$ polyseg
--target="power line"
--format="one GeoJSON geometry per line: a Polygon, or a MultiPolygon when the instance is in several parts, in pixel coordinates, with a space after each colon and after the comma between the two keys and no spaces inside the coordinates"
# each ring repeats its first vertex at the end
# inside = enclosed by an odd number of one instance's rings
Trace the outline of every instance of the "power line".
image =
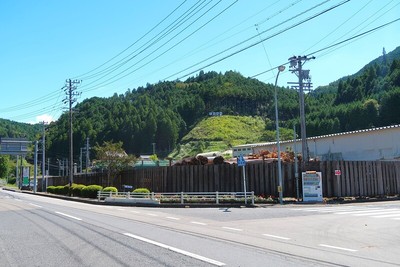
{"type": "MultiPolygon", "coordinates": [[[[306,55],[307,56],[315,55],[316,54],[321,52],[339,45],[361,37],[368,34],[373,33],[373,32],[383,28],[392,24],[398,21],[400,21],[400,18],[399,18],[397,19],[396,19],[381,25],[369,30],[359,34],[346,39],[336,43],[320,49],[306,55]]],[[[255,75],[251,76],[251,78],[254,78],[261,75],[273,70],[274,69],[275,69],[281,65],[287,65],[291,62],[289,60],[288,62],[281,64],[275,67],[259,73],[255,75]]]]}
{"type": "MultiPolygon", "coordinates": [[[[350,1],[351,0],[344,0],[344,1],[320,12],[292,25],[284,29],[279,31],[276,33],[264,38],[261,40],[249,45],[223,57],[204,66],[177,78],[178,80],[188,76],[201,70],[205,68],[220,62],[232,56],[242,52],[259,44],[265,41],[281,34],[300,25],[313,19],[340,6],[350,1]]],[[[218,55],[219,55],[232,48],[233,47],[230,48],[225,50],[195,64],[188,67],[181,71],[175,73],[171,75],[164,79],[165,80],[192,68],[208,60],[213,58],[218,55]]],[[[253,36],[251,39],[254,38],[253,36]]]]}
{"type": "Polygon", "coordinates": [[[185,0],[179,5],[163,19],[154,26],[142,36],[137,40],[122,51],[102,64],[95,68],[87,72],[77,76],[72,79],[76,79],[80,78],[81,80],[87,78],[84,76],[95,71],[104,66],[121,55],[132,47],[143,39],[148,35],[166,20],[180,8],[187,0],[185,0]]]}
{"type": "Polygon", "coordinates": [[[84,79],[90,79],[102,75],[98,80],[104,77],[118,69],[147,50],[160,41],[189,20],[191,15],[195,12],[195,13],[199,12],[200,7],[200,10],[209,4],[211,0],[203,6],[203,5],[206,0],[202,0],[202,2],[199,0],[196,4],[192,5],[189,9],[171,23],[157,34],[148,41],[135,50],[125,57],[105,69],[87,77],[81,77],[84,79]]]}
{"type": "MultiPolygon", "coordinates": [[[[214,19],[219,16],[227,10],[236,3],[239,1],[237,0],[231,4],[199,27],[188,35],[179,41],[168,48],[160,54],[159,54],[149,61],[148,61],[137,68],[126,74],[118,78],[117,77],[123,73],[130,69],[150,56],[161,48],[163,47],[185,30],[192,25],[189,25],[183,29],[178,33],[166,42],[159,47],[149,55],[145,57],[141,60],[135,63],[135,64],[116,75],[104,81],[100,84],[94,86],[90,88],[86,88],[85,91],[89,91],[97,89],[99,85],[103,86],[111,84],[133,73],[149,64],[168,52],[187,39],[204,27],[214,19]],[[103,83],[108,81],[111,82],[105,84],[103,83]]],[[[194,21],[195,22],[197,21],[206,14],[217,5],[221,2],[221,0],[207,10],[194,21]]]]}

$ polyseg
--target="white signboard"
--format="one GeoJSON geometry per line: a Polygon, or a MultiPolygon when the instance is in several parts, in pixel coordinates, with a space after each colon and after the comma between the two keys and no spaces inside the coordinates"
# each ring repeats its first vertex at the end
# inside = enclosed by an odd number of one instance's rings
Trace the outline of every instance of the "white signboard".
{"type": "Polygon", "coordinates": [[[321,172],[303,172],[302,175],[303,200],[303,202],[322,202],[323,200],[322,187],[322,177],[321,172]]]}

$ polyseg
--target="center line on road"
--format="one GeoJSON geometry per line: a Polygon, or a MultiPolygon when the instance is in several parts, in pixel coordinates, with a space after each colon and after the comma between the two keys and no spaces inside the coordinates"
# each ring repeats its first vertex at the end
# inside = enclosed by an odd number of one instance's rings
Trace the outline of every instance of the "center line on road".
{"type": "Polygon", "coordinates": [[[263,236],[275,238],[280,239],[286,240],[290,240],[290,238],[279,236],[267,234],[263,234],[263,236]]]}
{"type": "Polygon", "coordinates": [[[176,220],[180,220],[180,218],[172,217],[165,217],[168,219],[176,220]]]}
{"type": "Polygon", "coordinates": [[[242,231],[244,230],[236,228],[228,227],[221,227],[224,229],[235,231],[242,231]]]}
{"type": "Polygon", "coordinates": [[[208,224],[200,222],[192,221],[190,222],[193,224],[202,225],[206,225],[208,224]]]}
{"type": "Polygon", "coordinates": [[[81,221],[83,219],[74,216],[59,212],[55,211],[57,212],[54,212],[60,215],[62,215],[66,217],[81,221]]]}
{"type": "Polygon", "coordinates": [[[32,203],[29,203],[29,205],[40,208],[41,208],[43,207],[32,203]]]}
{"type": "Polygon", "coordinates": [[[319,244],[319,246],[329,248],[341,250],[346,251],[353,252],[357,252],[357,250],[346,248],[334,246],[323,244],[319,244]]]}
{"type": "Polygon", "coordinates": [[[223,266],[227,264],[196,254],[180,249],[161,243],[142,237],[128,233],[123,233],[123,235],[154,245],[160,247],[167,249],[198,260],[212,264],[216,266],[223,266]]]}

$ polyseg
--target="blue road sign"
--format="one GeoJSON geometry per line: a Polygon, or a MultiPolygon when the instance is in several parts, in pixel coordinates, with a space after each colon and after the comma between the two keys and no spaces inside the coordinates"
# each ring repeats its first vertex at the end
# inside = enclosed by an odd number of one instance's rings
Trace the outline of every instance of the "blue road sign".
{"type": "Polygon", "coordinates": [[[242,167],[246,165],[246,161],[244,159],[242,155],[240,155],[237,159],[237,163],[239,167],[242,167]]]}

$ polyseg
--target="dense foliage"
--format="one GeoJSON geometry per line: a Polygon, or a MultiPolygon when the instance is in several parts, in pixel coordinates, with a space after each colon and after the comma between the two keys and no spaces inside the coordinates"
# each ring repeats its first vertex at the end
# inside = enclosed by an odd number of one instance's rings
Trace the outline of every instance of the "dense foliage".
{"type": "Polygon", "coordinates": [[[26,138],[29,140],[33,140],[36,138],[37,134],[41,132],[41,130],[42,126],[38,124],[33,125],[25,123],[21,123],[4,119],[0,119],[0,137],[21,138],[26,138]]]}
{"type": "MultiPolygon", "coordinates": [[[[165,156],[180,149],[184,143],[195,141],[199,149],[191,149],[188,153],[199,153],[203,149],[212,148],[213,142],[224,142],[227,147],[243,142],[273,141],[275,137],[273,94],[273,85],[263,83],[255,79],[243,77],[240,73],[230,71],[223,73],[201,71],[199,74],[184,81],[169,81],[146,85],[109,98],[100,98],[96,97],[84,100],[75,107],[79,112],[74,113],[74,150],[77,155],[80,148],[84,147],[88,136],[92,145],[107,142],[122,142],[122,148],[129,154],[152,154],[152,143],[156,144],[156,155],[165,156]],[[210,112],[222,112],[226,119],[215,123],[213,118],[206,119],[210,112]],[[239,115],[261,120],[253,125],[244,124],[239,115]],[[241,131],[244,127],[251,129],[253,136],[241,131]],[[216,128],[212,131],[204,125],[210,124],[216,128]],[[211,146],[204,145],[207,141],[211,146]]],[[[400,123],[400,47],[395,50],[372,61],[356,74],[341,79],[326,86],[318,88],[306,96],[306,119],[308,136],[313,136],[400,123]]],[[[280,126],[285,139],[291,138],[291,130],[295,124],[299,133],[298,93],[290,88],[278,88],[280,126]]],[[[47,141],[47,156],[54,158],[68,157],[68,114],[65,113],[55,122],[50,125],[47,141]]],[[[0,136],[6,131],[0,120],[0,136]]],[[[11,136],[12,128],[5,136],[11,136]]],[[[21,136],[14,130],[13,136],[21,136]]]]}

